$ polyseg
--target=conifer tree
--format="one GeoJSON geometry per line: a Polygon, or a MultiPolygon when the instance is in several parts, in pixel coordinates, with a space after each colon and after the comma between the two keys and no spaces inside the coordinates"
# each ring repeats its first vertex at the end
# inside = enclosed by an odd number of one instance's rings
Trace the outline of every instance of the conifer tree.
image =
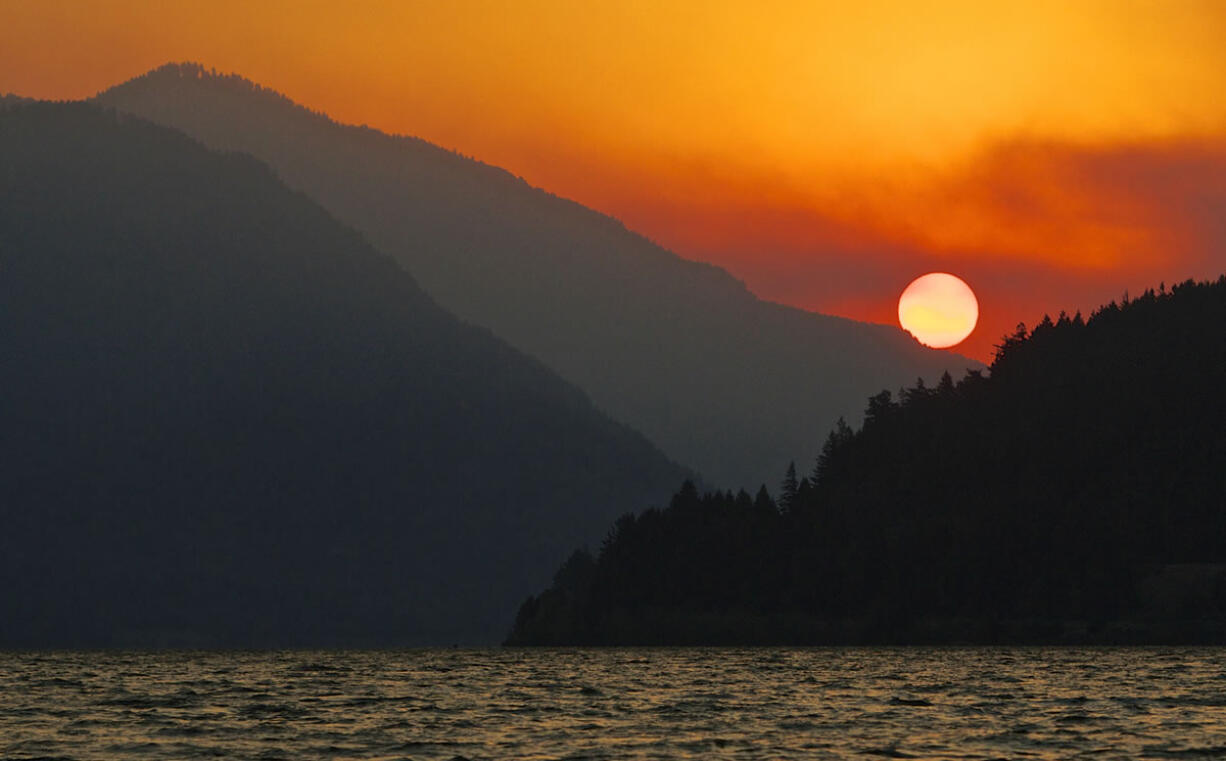
{"type": "Polygon", "coordinates": [[[779,505],[782,512],[787,513],[792,511],[796,505],[799,492],[799,484],[794,461],[789,464],[789,465],[782,484],[779,505]]]}

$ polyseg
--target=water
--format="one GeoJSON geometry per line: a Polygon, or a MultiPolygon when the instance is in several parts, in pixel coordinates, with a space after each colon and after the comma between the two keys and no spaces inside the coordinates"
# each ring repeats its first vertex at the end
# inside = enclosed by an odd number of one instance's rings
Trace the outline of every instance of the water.
{"type": "Polygon", "coordinates": [[[0,759],[230,758],[249,759],[600,759],[957,758],[968,759],[1226,758],[1226,650],[1222,649],[769,649],[435,650],[384,652],[178,653],[62,653],[0,654],[0,759]]]}

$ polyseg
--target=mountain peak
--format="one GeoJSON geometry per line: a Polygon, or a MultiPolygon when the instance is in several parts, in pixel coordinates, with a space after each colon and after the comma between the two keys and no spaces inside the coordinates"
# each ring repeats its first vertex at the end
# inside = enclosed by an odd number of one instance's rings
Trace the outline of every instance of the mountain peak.
{"type": "Polygon", "coordinates": [[[96,97],[100,99],[112,93],[159,91],[183,91],[193,87],[213,89],[235,94],[257,96],[266,101],[276,103],[331,122],[332,120],[324,114],[304,107],[283,94],[236,73],[222,73],[216,69],[197,62],[186,61],[166,63],[121,84],[98,93],[96,97]]]}

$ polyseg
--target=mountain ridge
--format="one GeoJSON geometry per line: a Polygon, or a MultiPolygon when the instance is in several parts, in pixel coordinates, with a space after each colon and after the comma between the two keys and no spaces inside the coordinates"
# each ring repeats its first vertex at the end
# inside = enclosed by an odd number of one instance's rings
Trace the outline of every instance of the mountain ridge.
{"type": "MultiPolygon", "coordinates": [[[[726,279],[730,292],[739,291],[765,303],[775,304],[752,294],[745,283],[718,265],[681,257],[650,238],[629,228],[617,218],[539,186],[533,185],[525,178],[499,166],[407,133],[391,133],[366,124],[352,125],[334,119],[325,112],[313,109],[273,89],[235,73],[224,74],[197,62],[167,63],[131,81],[145,79],[168,79],[221,87],[235,94],[255,96],[285,113],[314,120],[317,126],[342,132],[355,129],[366,141],[404,147],[407,143],[418,151],[456,167],[474,168],[483,173],[487,180],[512,188],[525,189],[586,216],[591,221],[641,240],[668,259],[675,259],[694,269],[708,273],[715,279],[726,279]]],[[[822,313],[823,317],[855,324],[878,326],[878,324],[822,313]]],[[[123,84],[98,92],[92,99],[103,103],[123,84]]],[[[822,314],[787,305],[776,304],[803,313],[822,314]]]]}
{"type": "Polygon", "coordinates": [[[270,163],[286,183],[308,194],[404,265],[439,303],[463,319],[487,327],[585,390],[602,410],[647,435],[668,454],[722,485],[753,485],[767,478],[808,445],[796,417],[832,425],[840,415],[855,420],[871,392],[979,364],[953,354],[926,350],[897,328],[810,312],[762,300],[721,267],[684,259],[630,230],[614,218],[533,186],[510,172],[420,140],[342,124],[237,75],[216,75],[197,64],[170,64],[98,94],[97,102],[180,128],[214,148],[249,152],[270,163]]]}
{"type": "Polygon", "coordinates": [[[592,541],[610,515],[657,501],[686,473],[638,433],[598,412],[584,392],[480,326],[465,324],[438,306],[401,267],[249,154],[216,152],[176,130],[89,103],[0,105],[0,373],[0,526],[0,647],[144,647],[391,646],[494,642],[521,593],[575,542],[592,541]]]}

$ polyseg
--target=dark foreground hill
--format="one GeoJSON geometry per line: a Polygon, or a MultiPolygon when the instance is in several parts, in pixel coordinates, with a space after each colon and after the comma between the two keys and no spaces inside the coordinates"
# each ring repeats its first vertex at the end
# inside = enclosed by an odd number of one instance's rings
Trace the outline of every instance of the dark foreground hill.
{"type": "Polygon", "coordinates": [[[546,580],[551,566],[621,513],[667,495],[686,475],[637,434],[601,415],[581,392],[481,329],[464,325],[430,300],[401,268],[249,156],[214,154],[179,132],[83,104],[10,104],[0,109],[0,647],[128,645],[393,645],[496,640],[519,598],[546,580]]]}
{"type": "Polygon", "coordinates": [[[882,387],[897,388],[922,376],[933,382],[946,368],[958,374],[979,364],[956,355],[924,349],[899,329],[800,311],[757,299],[723,269],[682,259],[622,227],[616,220],[534,188],[508,173],[413,138],[393,137],[372,129],[339,125],[241,77],[213,75],[197,65],[169,65],[98,95],[98,101],[185,131],[213,147],[250,153],[270,164],[291,187],[302,190],[404,265],[440,304],[538,358],[587,392],[599,408],[647,435],[672,458],[699,471],[710,482],[730,487],[758,485],[798,456],[817,456],[813,427],[828,429],[838,417],[858,418],[865,396],[882,387]]]}
{"type": "Polygon", "coordinates": [[[1213,283],[1190,283],[1103,308],[1089,320],[1062,317],[1005,339],[988,377],[973,372],[956,384],[946,376],[936,388],[914,387],[898,401],[887,392],[871,398],[862,430],[839,427],[828,439],[810,479],[786,478],[778,499],[683,489],[668,508],[620,518],[596,558],[579,551],[558,573],[551,589],[523,604],[509,641],[522,644],[593,643],[1050,642],[1226,642],[1226,281],[1225,277],[1213,283]]]}

